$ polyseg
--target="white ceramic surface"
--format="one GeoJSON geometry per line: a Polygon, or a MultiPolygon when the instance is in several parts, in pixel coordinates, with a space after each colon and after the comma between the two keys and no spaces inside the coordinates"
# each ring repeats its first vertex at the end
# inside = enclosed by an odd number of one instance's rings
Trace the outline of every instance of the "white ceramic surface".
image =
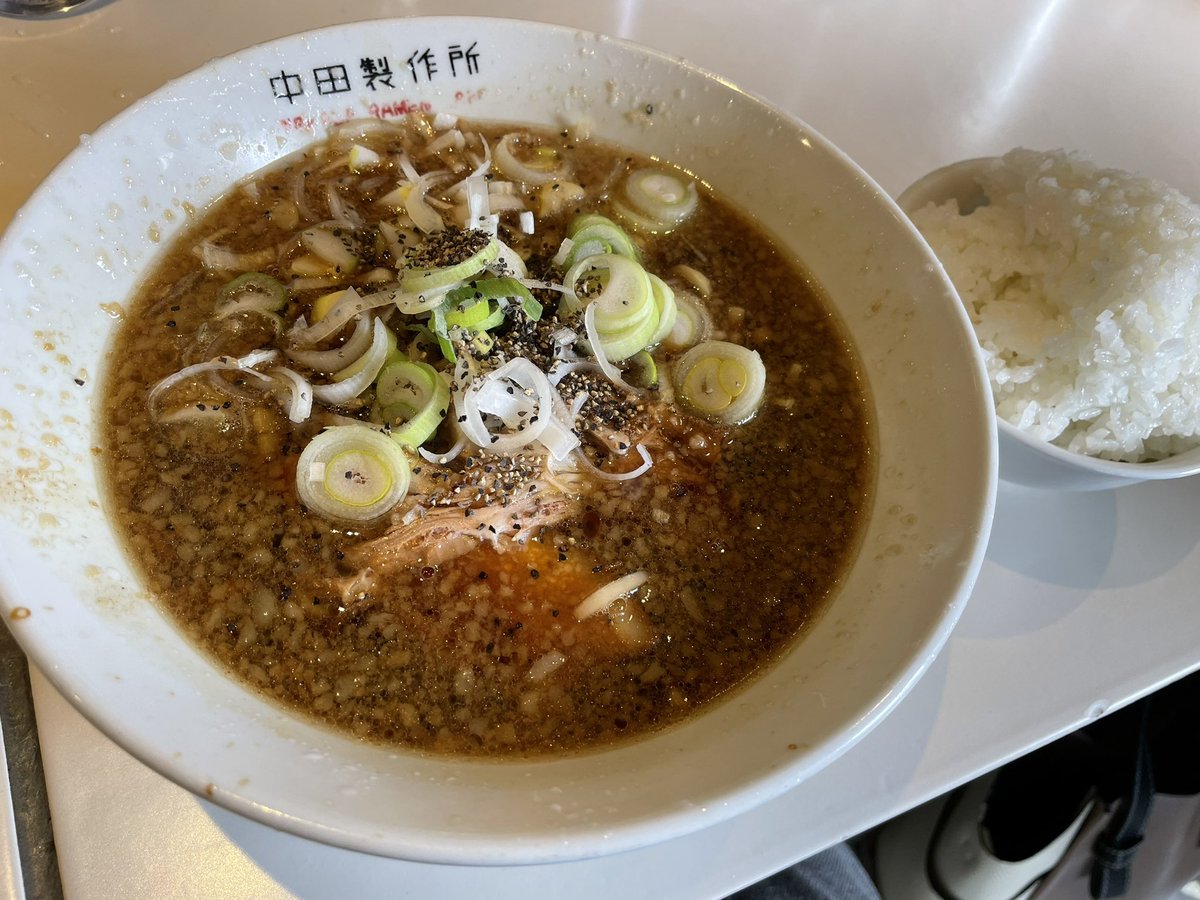
{"type": "MultiPolygon", "coordinates": [[[[1140,482],[1184,477],[1200,473],[1200,447],[1163,460],[1145,463],[1130,463],[1102,459],[1072,452],[1033,437],[1002,418],[998,418],[999,476],[1006,481],[1030,487],[1071,490],[1092,490],[1109,489],[1140,482]]],[[[897,204],[909,215],[931,203],[939,205],[951,199],[956,200],[961,214],[966,215],[988,201],[978,181],[979,175],[996,162],[997,157],[978,157],[943,166],[919,178],[898,196],[897,204]]]]}
{"type": "Polygon", "coordinates": [[[84,142],[18,215],[0,247],[1,324],[18,350],[5,365],[0,403],[0,588],[17,638],[63,694],[128,751],[193,791],[274,826],[350,848],[435,862],[510,863],[592,856],[658,841],[724,819],[793,785],[843,752],[892,708],[927,667],[958,616],[982,559],[995,492],[995,433],[983,373],[956,298],[909,224],[877,187],[820,136],[717,79],[651,52],[583,33],[513,22],[433,18],[352,25],[290,38],[229,57],[165,87],[84,142]],[[94,390],[114,318],[161,245],[233,181],[316,138],[325,122],[366,114],[391,115],[419,102],[466,115],[558,125],[588,116],[597,133],[691,167],[762,220],[823,284],[855,338],[877,410],[879,486],[863,549],[839,596],[805,640],[750,688],[683,727],[627,747],[575,759],[524,763],[459,763],[368,747],[304,723],[242,690],[181,640],[138,585],[104,521],[91,454],[94,390]],[[396,77],[386,94],[367,88],[359,63],[387,58],[396,77]],[[448,55],[473,47],[477,72],[460,55],[454,75],[448,55]],[[438,62],[433,76],[418,60],[426,49],[438,62]]]}

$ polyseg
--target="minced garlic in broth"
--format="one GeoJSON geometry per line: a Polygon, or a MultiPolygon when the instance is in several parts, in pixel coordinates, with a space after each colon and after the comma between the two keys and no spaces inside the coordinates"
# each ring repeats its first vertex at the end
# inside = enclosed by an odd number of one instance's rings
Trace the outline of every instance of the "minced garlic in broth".
{"type": "MultiPolygon", "coordinates": [[[[280,246],[306,224],[330,217],[325,184],[346,170],[319,147],[306,155],[230,193],[160,260],[135,300],[111,351],[104,391],[103,448],[111,511],[148,586],[187,635],[246,684],[296,710],[364,739],[437,752],[524,755],[592,748],[679,721],[740,683],[780,654],[818,611],[856,550],[871,476],[864,396],[846,339],[805,273],[742,214],[706,192],[696,214],[671,234],[642,242],[646,269],[684,287],[675,266],[693,266],[713,281],[708,305],[719,336],[759,351],[767,371],[766,400],[750,424],[720,428],[678,413],[662,424],[664,442],[649,473],[613,489],[587,494],[572,517],[501,553],[484,544],[447,563],[399,568],[361,592],[345,590],[364,542],[386,530],[386,523],[359,533],[305,511],[296,498],[295,460],[318,426],[291,424],[278,402],[248,384],[239,392],[199,397],[206,418],[156,424],[147,409],[148,387],[186,365],[271,344],[271,331],[249,321],[215,335],[211,322],[218,289],[237,273],[205,271],[191,248],[215,232],[223,246],[240,252],[280,246]],[[648,573],[646,585],[602,614],[578,623],[573,607],[595,588],[636,569],[648,573]],[[307,216],[290,199],[302,178],[307,216]]],[[[609,146],[546,133],[590,192],[609,189],[621,169],[648,164],[609,146]]],[[[572,213],[607,207],[604,195],[570,204],[526,237],[506,215],[500,235],[530,260],[531,274],[556,252],[572,213]]],[[[370,224],[390,212],[369,201],[394,188],[395,179],[362,178],[368,189],[349,197],[370,224]]],[[[286,320],[306,311],[320,290],[290,293],[286,320]]],[[[384,154],[396,138],[385,133],[364,142],[384,154]]],[[[472,126],[494,144],[509,128],[472,126]]],[[[479,467],[522,464],[480,458],[479,467]]],[[[258,268],[288,280],[271,261],[258,268]]],[[[670,355],[658,351],[660,369],[669,370],[670,355]]],[[[384,250],[371,264],[393,264],[384,250]]]]}

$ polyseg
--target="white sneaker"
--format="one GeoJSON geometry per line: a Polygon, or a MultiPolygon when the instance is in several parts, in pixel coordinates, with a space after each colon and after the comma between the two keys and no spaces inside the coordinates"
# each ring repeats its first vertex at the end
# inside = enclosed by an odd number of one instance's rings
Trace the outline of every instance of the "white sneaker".
{"type": "Polygon", "coordinates": [[[1038,881],[1060,861],[1086,819],[1095,801],[1084,802],[1075,819],[1037,851],[1020,860],[1003,860],[996,855],[984,820],[989,796],[999,773],[993,772],[915,809],[883,826],[877,836],[875,855],[875,879],[884,900],[1027,900],[1036,889],[1038,881]]]}

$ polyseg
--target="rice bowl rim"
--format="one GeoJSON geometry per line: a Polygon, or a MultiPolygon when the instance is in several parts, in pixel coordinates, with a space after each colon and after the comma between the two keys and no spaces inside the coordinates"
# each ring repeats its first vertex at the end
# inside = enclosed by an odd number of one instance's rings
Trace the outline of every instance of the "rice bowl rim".
{"type": "Polygon", "coordinates": [[[1054,461],[1072,466],[1098,475],[1124,479],[1131,483],[1142,481],[1172,479],[1200,474],[1200,446],[1157,460],[1142,462],[1132,462],[1105,459],[1071,451],[1047,441],[1032,436],[1001,417],[997,416],[997,428],[1002,437],[1014,440],[1054,461]]]}

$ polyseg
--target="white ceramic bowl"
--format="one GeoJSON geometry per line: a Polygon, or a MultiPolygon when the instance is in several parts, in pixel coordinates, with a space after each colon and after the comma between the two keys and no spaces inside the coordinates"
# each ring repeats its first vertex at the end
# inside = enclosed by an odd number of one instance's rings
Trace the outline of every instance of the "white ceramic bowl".
{"type": "MultiPolygon", "coordinates": [[[[1114,488],[1144,481],[1177,478],[1200,473],[1200,447],[1162,460],[1144,463],[1132,463],[1107,460],[1072,452],[1031,436],[1002,418],[997,419],[1000,455],[999,476],[1006,481],[1031,487],[1071,490],[1094,490],[1114,488]]],[[[932,203],[941,204],[953,198],[964,216],[988,201],[977,178],[991,165],[997,162],[997,157],[982,157],[957,162],[935,170],[920,178],[899,195],[896,202],[908,215],[932,203]]]]}
{"type": "Polygon", "coordinates": [[[0,485],[0,584],[10,625],[34,661],[71,702],[119,744],[169,778],[233,810],[307,837],[371,852],[439,863],[503,864],[578,858],[632,848],[701,828],[778,794],[836,758],[884,716],[919,677],[950,633],[980,566],[993,508],[996,464],[994,418],[971,332],[951,288],[905,217],[859,169],[812,130],[717,78],[657,53],[594,35],[521,22],[450,18],[362,23],[283,39],[214,62],[154,93],[85,141],[22,209],[0,247],[0,326],[10,349],[0,387],[0,485]],[[152,260],[192,216],[238,179],[319,137],[323,123],[351,116],[390,115],[423,103],[465,116],[553,125],[589,118],[595,133],[690,167],[760,219],[824,286],[861,354],[874,406],[879,483],[860,553],[836,598],[800,643],[747,688],[682,726],[625,746],[572,758],[517,763],[441,760],[364,744],[315,726],[247,692],[181,638],[137,581],[104,516],[92,453],[97,379],[115,320],[152,260]],[[369,88],[359,65],[365,59],[389,62],[394,86],[369,88]],[[416,81],[406,61],[426,49],[438,63],[433,79],[417,61],[416,81]],[[447,54],[461,51],[454,76],[447,54]]]}

